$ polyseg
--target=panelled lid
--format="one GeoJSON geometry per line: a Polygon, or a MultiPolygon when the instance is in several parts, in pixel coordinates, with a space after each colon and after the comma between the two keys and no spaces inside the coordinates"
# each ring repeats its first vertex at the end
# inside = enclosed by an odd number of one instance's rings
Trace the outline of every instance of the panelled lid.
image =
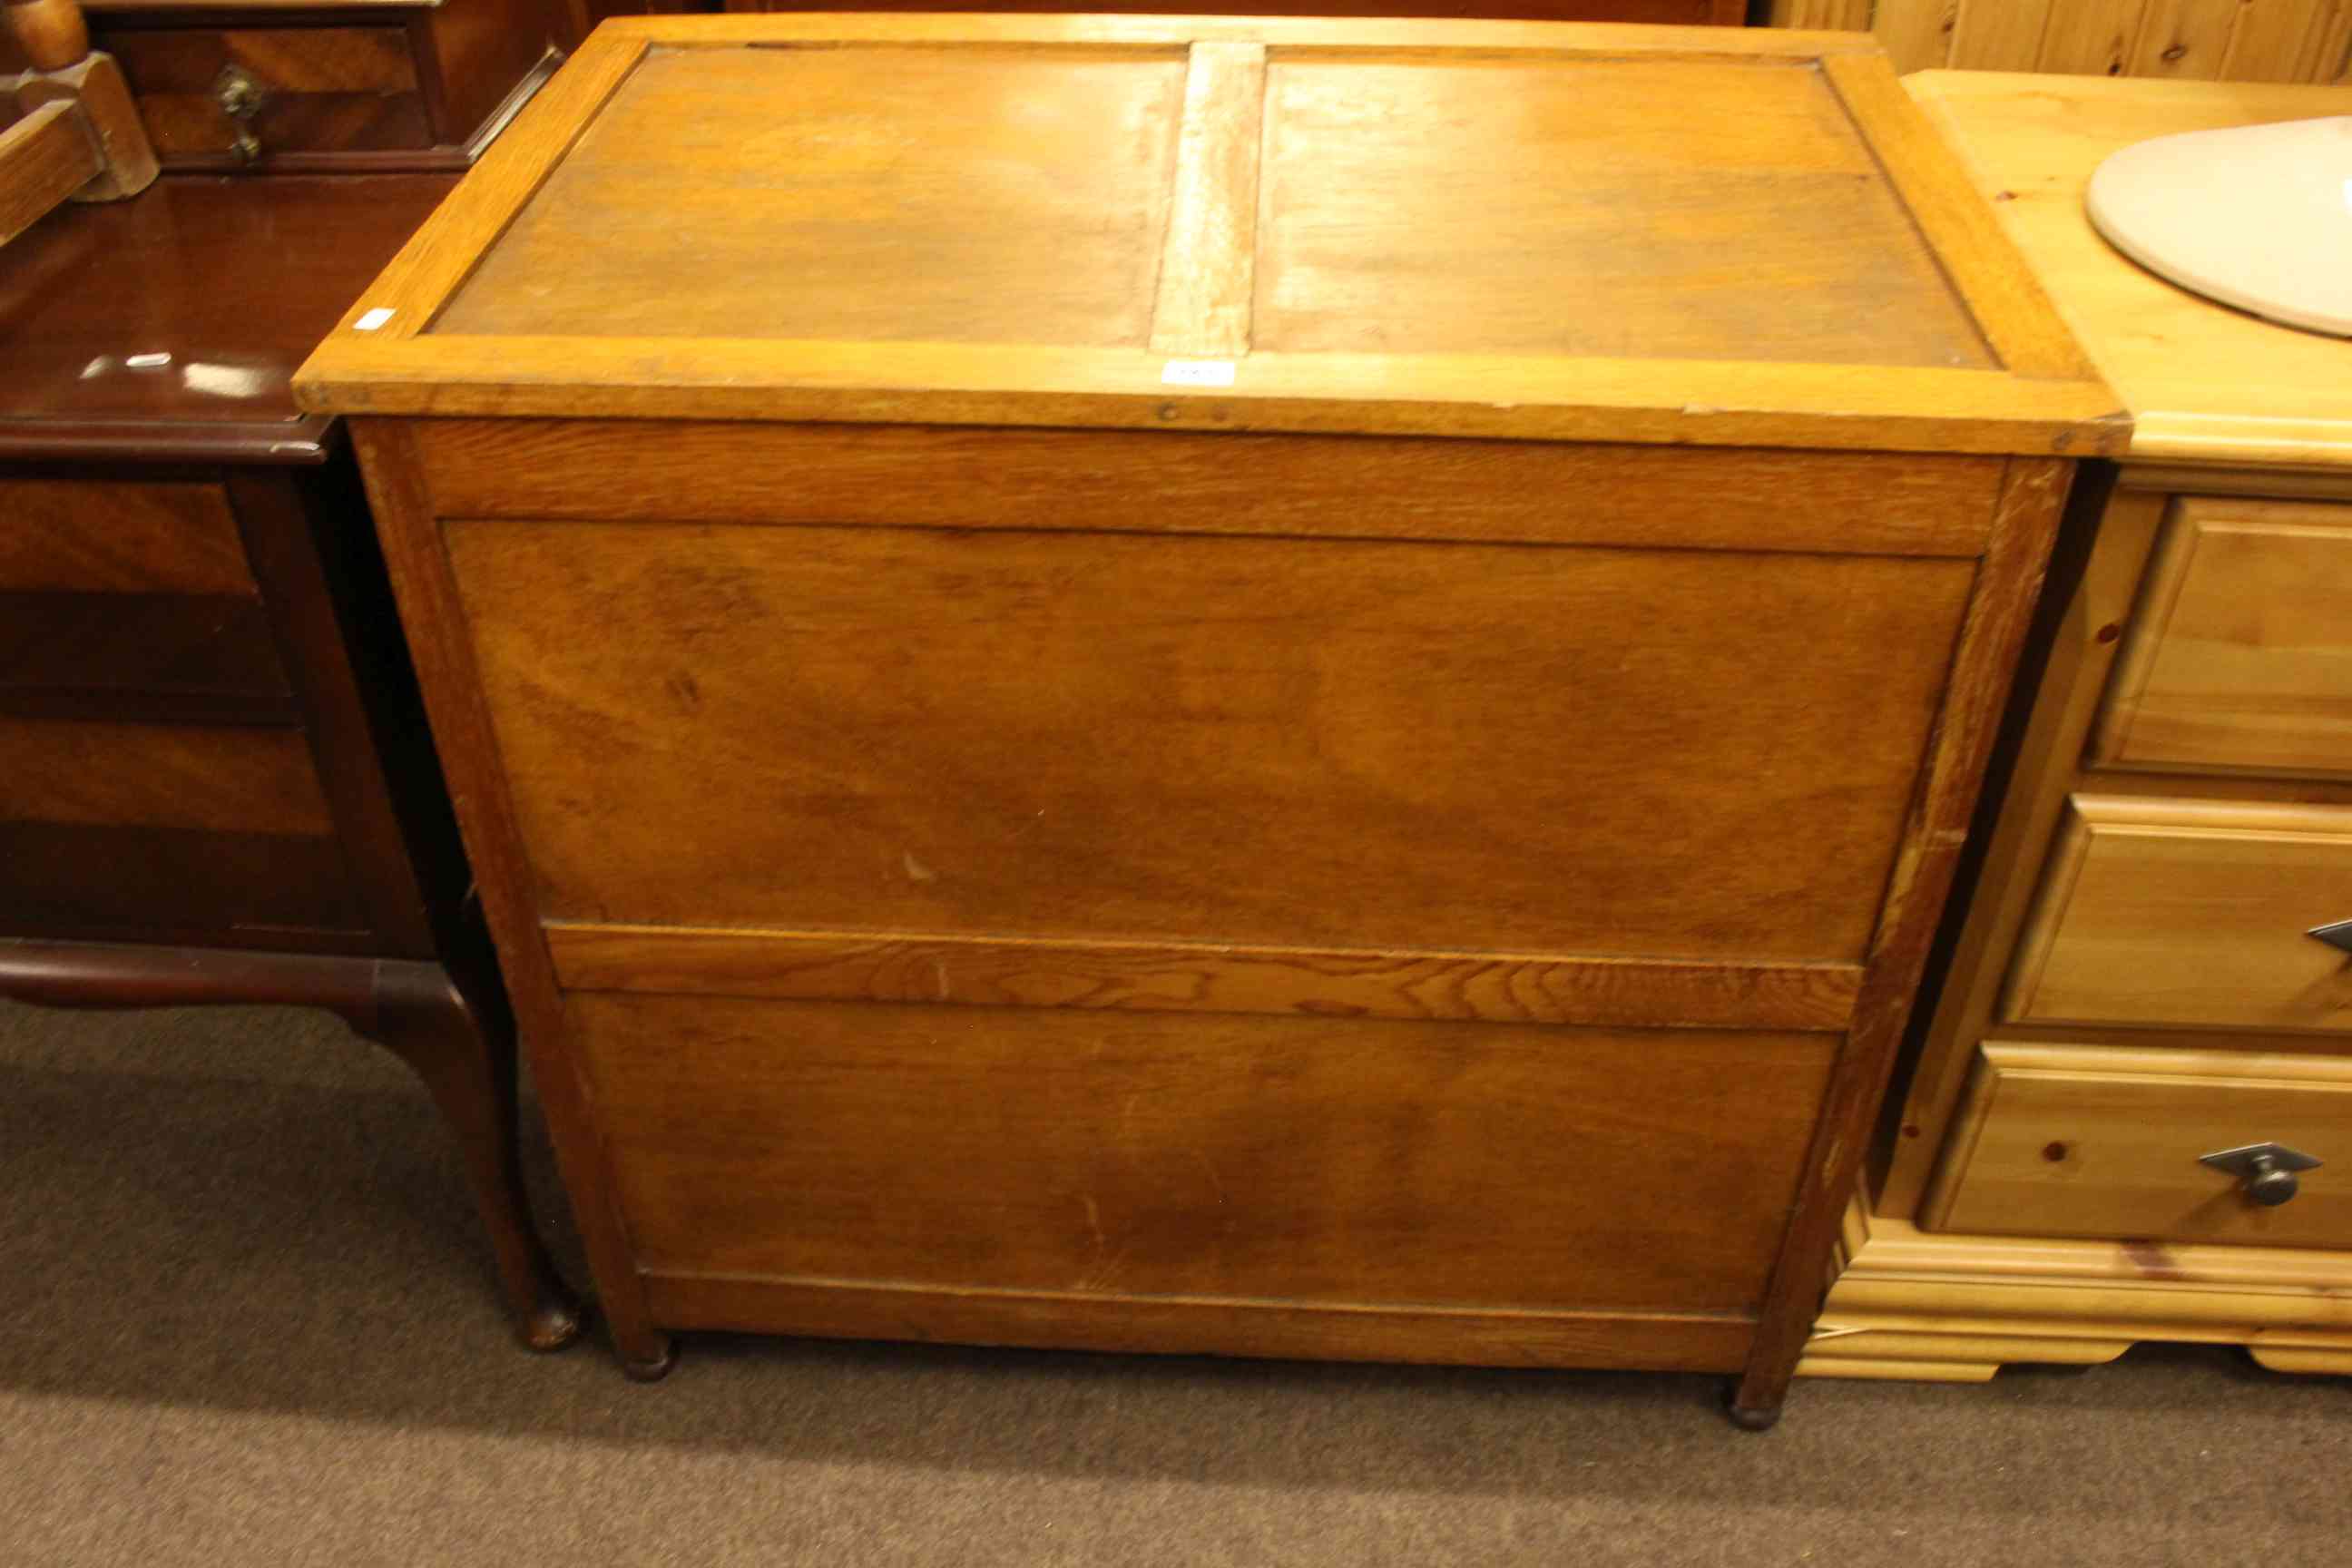
{"type": "Polygon", "coordinates": [[[1839,35],[1539,24],[1106,17],[763,16],[639,18],[605,24],[345,319],[298,380],[310,406],[337,412],[572,414],[1283,428],[2089,454],[2120,438],[2115,404],[1868,40],[1839,35]]]}
{"type": "Polygon", "coordinates": [[[2352,468],[2352,342],[2267,321],[2181,289],[2129,260],[2098,235],[2084,207],[2086,185],[2104,160],[2122,148],[2184,132],[2296,121],[2352,112],[2352,88],[1939,71],[1907,78],[1909,89],[1954,143],[1981,191],[1998,197],[1999,216],[2137,419],[2130,454],[2142,459],[2352,468]]]}

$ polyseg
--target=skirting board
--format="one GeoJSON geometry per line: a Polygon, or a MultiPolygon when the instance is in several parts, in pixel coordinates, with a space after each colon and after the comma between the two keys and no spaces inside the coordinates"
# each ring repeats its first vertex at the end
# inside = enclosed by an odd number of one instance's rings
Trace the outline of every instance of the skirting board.
{"type": "Polygon", "coordinates": [[[2108,1362],[2142,1340],[2243,1344],[2259,1363],[2279,1372],[2352,1374],[2352,1253],[2310,1249],[1924,1234],[1908,1222],[1867,1215],[1859,1201],[1849,1213],[1837,1272],[1797,1373],[1801,1375],[1962,1382],[1986,1382],[2007,1363],[2086,1364],[2108,1362]]]}

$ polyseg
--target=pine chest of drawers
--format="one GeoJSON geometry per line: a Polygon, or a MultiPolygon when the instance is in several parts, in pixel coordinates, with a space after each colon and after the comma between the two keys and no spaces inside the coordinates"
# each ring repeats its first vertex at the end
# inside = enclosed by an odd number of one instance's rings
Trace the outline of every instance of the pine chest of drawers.
{"type": "Polygon", "coordinates": [[[2270,323],[2172,287],[2108,247],[2084,216],[2084,188],[2116,151],[2163,135],[2344,113],[2352,100],[2342,88],[1926,72],[1906,84],[1958,150],[2137,419],[2122,462],[2096,465],[2067,524],[1979,831],[1979,871],[1956,904],[1922,1006],[1916,1049],[1807,1372],[1984,1380],[2006,1362],[2105,1362],[2141,1339],[2238,1342],[2280,1371],[2352,1373],[2352,342],[2270,323]]]}
{"type": "Polygon", "coordinates": [[[1774,1409],[1806,1326],[2074,460],[2121,437],[2112,401],[1864,39],[1517,24],[780,16],[608,23],[349,315],[300,378],[311,405],[352,415],[445,752],[618,1343],[640,1372],[667,1363],[669,1329],[718,1328],[1143,1350],[1728,1370],[1752,1420],[1774,1409]]]}

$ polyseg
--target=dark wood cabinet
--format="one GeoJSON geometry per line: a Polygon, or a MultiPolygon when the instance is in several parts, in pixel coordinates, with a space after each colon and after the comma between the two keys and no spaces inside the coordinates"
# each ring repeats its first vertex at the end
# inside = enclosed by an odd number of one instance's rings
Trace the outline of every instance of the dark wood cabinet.
{"type": "Polygon", "coordinates": [[[292,365],[454,184],[453,174],[249,178],[167,174],[137,200],[56,211],[0,253],[0,992],[56,1006],[278,1003],[329,1008],[417,1069],[457,1134],[520,1334],[533,1348],[558,1347],[576,1335],[580,1313],[533,1237],[518,1176],[513,1032],[350,450],[336,422],[298,413],[286,386],[292,365]]]}

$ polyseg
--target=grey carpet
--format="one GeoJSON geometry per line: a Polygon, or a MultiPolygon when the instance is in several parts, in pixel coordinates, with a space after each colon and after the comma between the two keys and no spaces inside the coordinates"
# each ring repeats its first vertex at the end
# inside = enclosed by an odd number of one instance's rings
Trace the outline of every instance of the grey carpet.
{"type": "Polygon", "coordinates": [[[255,1009],[121,1015],[0,1007],[0,1563],[16,1564],[2338,1564],[2352,1561],[2352,1382],[2270,1375],[2229,1350],[2153,1347],[2087,1373],[2012,1372],[1987,1388],[1802,1382],[1778,1431],[1740,1435],[1716,1413],[1716,1379],[1145,1359],[697,1338],[665,1384],[626,1384],[599,1343],[541,1360],[512,1349],[490,1299],[486,1259],[441,1130],[405,1072],[322,1016],[255,1009]]]}

